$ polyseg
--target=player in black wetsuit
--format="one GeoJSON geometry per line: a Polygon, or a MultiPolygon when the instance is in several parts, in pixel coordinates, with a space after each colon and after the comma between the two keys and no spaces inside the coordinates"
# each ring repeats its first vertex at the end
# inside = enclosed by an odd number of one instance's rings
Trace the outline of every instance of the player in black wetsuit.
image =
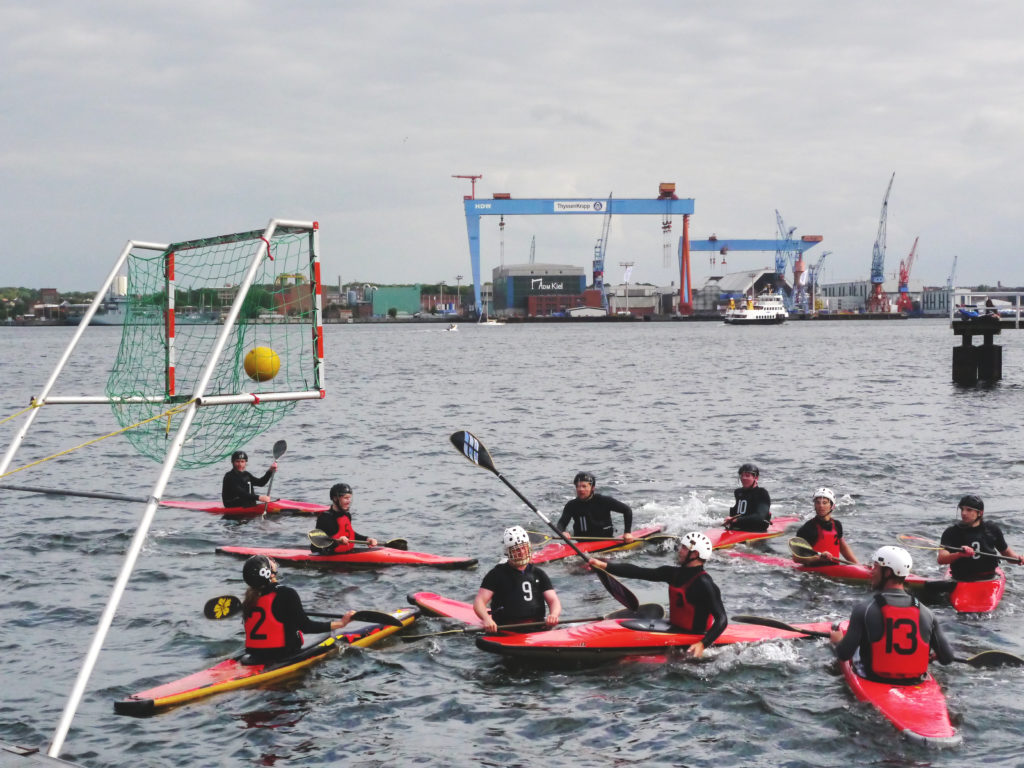
{"type": "Polygon", "coordinates": [[[311,551],[315,554],[327,555],[344,553],[353,549],[355,540],[364,542],[373,548],[379,542],[374,538],[355,532],[350,511],[353,497],[353,489],[346,483],[337,483],[330,489],[331,507],[317,516],[315,528],[321,530],[336,541],[329,547],[320,547],[311,545],[311,551]]]}
{"type": "Polygon", "coordinates": [[[485,575],[473,604],[474,611],[483,620],[486,631],[494,633],[499,625],[536,621],[544,621],[549,628],[556,625],[561,612],[561,604],[547,574],[532,563],[529,536],[521,526],[514,526],[505,530],[503,534],[503,546],[507,556],[507,562],[499,563],[485,575]]]}
{"type": "Polygon", "coordinates": [[[628,542],[636,540],[631,533],[632,519],[632,509],[627,505],[609,496],[595,493],[596,479],[591,472],[578,472],[573,480],[577,497],[567,502],[555,527],[564,532],[570,521],[573,525],[573,537],[613,538],[615,534],[610,512],[615,512],[623,515],[624,531],[623,540],[628,542]]]}
{"type": "Polygon", "coordinates": [[[954,653],[930,610],[904,591],[904,581],[912,567],[912,559],[905,549],[885,545],[872,554],[872,587],[876,595],[854,607],[845,635],[834,623],[830,636],[839,660],[851,660],[854,671],[859,675],[873,680],[910,685],[919,682],[925,674],[932,654],[944,665],[954,661],[954,653]]]}
{"type": "Polygon", "coordinates": [[[719,588],[703,568],[713,551],[712,542],[701,532],[691,532],[682,537],[678,553],[679,565],[667,565],[654,568],[646,568],[623,562],[609,562],[595,558],[590,559],[590,565],[617,576],[664,582],[669,584],[669,615],[671,624],[681,630],[703,635],[702,639],[688,647],[687,655],[697,659],[725,631],[729,620],[722,603],[719,588]]]}
{"type": "Polygon", "coordinates": [[[766,531],[770,525],[771,515],[770,509],[771,501],[769,493],[758,485],[759,475],[759,468],[751,463],[745,463],[738,469],[741,487],[734,490],[735,504],[729,509],[729,515],[724,522],[725,529],[758,532],[766,531]]]}
{"type": "Polygon", "coordinates": [[[1024,564],[1024,560],[1009,547],[1000,528],[996,524],[983,520],[984,502],[976,495],[970,494],[961,498],[959,505],[960,521],[945,530],[941,538],[942,547],[955,547],[956,551],[939,551],[937,558],[939,564],[946,564],[950,566],[953,578],[959,580],[981,580],[993,577],[999,561],[995,558],[985,557],[985,553],[998,554],[1018,559],[1018,564],[1024,564]]]}
{"type": "Polygon", "coordinates": [[[801,560],[805,565],[824,565],[839,562],[840,556],[853,563],[859,562],[844,537],[842,523],[831,515],[835,506],[835,495],[831,489],[823,487],[815,491],[812,499],[816,515],[804,523],[798,530],[796,536],[808,542],[819,555],[818,559],[810,562],[801,560]]]}
{"type": "Polygon", "coordinates": [[[224,507],[250,507],[271,501],[269,496],[255,494],[253,487],[263,487],[269,482],[277,468],[277,461],[273,462],[265,474],[259,479],[246,471],[248,457],[245,451],[238,450],[232,456],[232,469],[224,475],[222,486],[222,502],[224,507]]]}
{"type": "Polygon", "coordinates": [[[268,664],[292,655],[303,646],[303,632],[324,633],[342,628],[349,623],[355,611],[350,611],[342,618],[328,622],[311,620],[304,611],[300,597],[294,589],[278,584],[277,563],[264,555],[254,555],[247,560],[243,567],[243,578],[248,586],[243,602],[243,619],[246,635],[246,651],[253,663],[268,664]]]}

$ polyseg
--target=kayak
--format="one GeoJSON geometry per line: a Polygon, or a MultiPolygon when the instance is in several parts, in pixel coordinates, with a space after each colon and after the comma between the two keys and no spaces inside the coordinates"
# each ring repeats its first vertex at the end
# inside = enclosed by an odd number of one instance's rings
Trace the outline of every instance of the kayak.
{"type": "MultiPolygon", "coordinates": [[[[603,552],[627,550],[637,548],[643,545],[647,539],[662,531],[662,525],[649,526],[632,532],[639,541],[625,542],[620,538],[574,541],[578,548],[585,553],[591,554],[603,552]]],[[[552,541],[541,548],[532,553],[532,562],[536,564],[551,562],[573,556],[577,554],[573,548],[560,539],[552,541]]]]}
{"type": "Polygon", "coordinates": [[[373,567],[396,565],[418,565],[452,569],[473,567],[478,563],[476,559],[451,557],[422,552],[408,551],[379,546],[373,547],[359,547],[343,553],[325,554],[314,553],[307,549],[246,547],[238,546],[223,546],[217,548],[216,552],[248,557],[255,555],[265,555],[280,562],[322,565],[339,565],[373,567]]]}
{"type": "Polygon", "coordinates": [[[416,606],[424,613],[458,620],[470,626],[482,627],[484,625],[472,608],[472,604],[447,598],[432,592],[416,592],[408,594],[407,599],[410,604],[416,606]]]}
{"type": "Polygon", "coordinates": [[[233,516],[240,517],[261,515],[265,513],[273,513],[290,512],[294,514],[316,515],[329,509],[329,505],[302,502],[285,499],[277,499],[267,503],[249,507],[225,507],[215,502],[207,501],[193,501],[167,500],[161,501],[160,505],[165,507],[200,511],[227,516],[233,516]]]}
{"type": "MultiPolygon", "coordinates": [[[[115,713],[138,716],[149,716],[159,710],[211,695],[238,688],[261,684],[290,675],[317,662],[344,646],[367,647],[389,636],[401,628],[383,624],[358,622],[354,621],[336,634],[320,634],[309,637],[301,650],[293,656],[271,665],[247,664],[244,652],[223,661],[207,669],[129,696],[114,703],[115,713]]],[[[404,627],[412,624],[421,612],[415,607],[403,608],[391,612],[392,616],[402,621],[404,627]]]]}
{"type": "Polygon", "coordinates": [[[800,521],[800,517],[779,517],[771,519],[769,527],[766,531],[760,532],[729,530],[722,528],[716,528],[704,531],[705,535],[710,539],[715,549],[727,548],[739,543],[757,541],[782,535],[787,528],[800,521]]]}
{"type": "Polygon", "coordinates": [[[993,611],[998,605],[1005,591],[1006,579],[1005,571],[998,567],[994,578],[975,581],[956,581],[949,598],[952,605],[957,612],[966,613],[983,613],[993,611]]]}
{"type": "MultiPolygon", "coordinates": [[[[480,636],[476,638],[477,648],[507,657],[547,664],[568,665],[589,665],[628,656],[645,656],[674,649],[683,649],[701,640],[703,634],[681,632],[663,619],[619,618],[558,627],[551,630],[529,633],[514,633],[480,636]]],[[[800,639],[808,636],[799,632],[753,624],[731,623],[713,645],[723,645],[781,639],[800,639]]],[[[797,628],[818,632],[829,632],[830,622],[824,622],[792,625],[797,628]]]]}
{"type": "MultiPolygon", "coordinates": [[[[808,573],[812,573],[839,580],[863,582],[870,581],[871,577],[871,567],[863,564],[841,563],[826,565],[808,565],[799,563],[791,559],[763,554],[738,551],[728,551],[729,556],[752,560],[767,565],[787,568],[808,573]]],[[[918,575],[910,574],[905,581],[905,585],[910,588],[927,588],[929,584],[947,585],[945,580],[930,581],[918,575]]]]}
{"type": "Polygon", "coordinates": [[[858,700],[869,702],[907,738],[918,743],[934,746],[954,746],[962,742],[962,737],[951,725],[945,696],[938,684],[929,673],[922,683],[911,685],[896,685],[868,680],[857,675],[848,660],[840,663],[844,677],[858,700]]]}
{"type": "MultiPolygon", "coordinates": [[[[989,613],[998,605],[1005,589],[1006,577],[1002,569],[997,569],[996,578],[978,581],[955,581],[951,579],[928,579],[911,573],[904,582],[907,589],[929,593],[949,593],[950,604],[959,612],[989,613]]],[[[866,582],[871,581],[871,569],[868,565],[843,563],[819,566],[806,565],[781,557],[738,551],[729,551],[730,556],[751,560],[768,565],[787,568],[808,573],[813,573],[838,580],[866,582]]]]}

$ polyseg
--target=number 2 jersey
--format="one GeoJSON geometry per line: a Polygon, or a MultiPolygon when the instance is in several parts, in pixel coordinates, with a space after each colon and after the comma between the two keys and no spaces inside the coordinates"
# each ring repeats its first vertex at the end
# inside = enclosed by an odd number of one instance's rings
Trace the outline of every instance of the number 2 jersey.
{"type": "Polygon", "coordinates": [[[543,596],[545,591],[554,589],[550,580],[542,569],[531,564],[521,571],[506,562],[498,564],[485,575],[480,587],[493,592],[490,604],[491,615],[497,625],[536,621],[543,621],[546,615],[547,604],[543,596]]]}

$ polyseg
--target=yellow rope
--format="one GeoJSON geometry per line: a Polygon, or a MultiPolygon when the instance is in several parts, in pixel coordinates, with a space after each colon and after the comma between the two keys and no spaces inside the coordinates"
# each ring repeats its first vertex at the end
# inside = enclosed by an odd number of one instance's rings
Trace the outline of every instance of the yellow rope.
{"type": "MultiPolygon", "coordinates": [[[[166,417],[169,419],[186,408],[198,398],[193,398],[166,411],[115,431],[43,458],[8,472],[0,476],[1,479],[67,454],[138,427],[152,421],[166,417]]],[[[34,403],[22,412],[23,413],[33,407],[42,407],[34,403]]]]}
{"type": "Polygon", "coordinates": [[[33,398],[31,404],[25,408],[1,420],[0,419],[0,424],[3,424],[29,411],[34,408],[41,407],[33,398]]]}

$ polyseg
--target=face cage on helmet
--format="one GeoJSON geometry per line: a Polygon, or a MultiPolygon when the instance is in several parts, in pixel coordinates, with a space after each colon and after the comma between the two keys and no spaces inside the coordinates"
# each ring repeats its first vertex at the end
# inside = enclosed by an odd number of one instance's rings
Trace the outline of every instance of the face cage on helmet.
{"type": "Polygon", "coordinates": [[[509,563],[516,567],[522,567],[529,564],[532,560],[532,555],[529,542],[524,542],[513,546],[507,549],[506,553],[509,563]]]}

